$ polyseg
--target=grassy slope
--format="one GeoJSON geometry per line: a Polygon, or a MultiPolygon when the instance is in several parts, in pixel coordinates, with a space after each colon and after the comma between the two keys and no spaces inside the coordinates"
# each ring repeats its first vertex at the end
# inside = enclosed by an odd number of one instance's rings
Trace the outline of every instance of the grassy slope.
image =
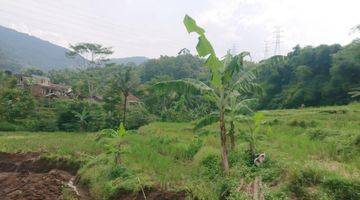
{"type": "MultiPolygon", "coordinates": [[[[140,128],[138,133],[130,133],[122,139],[103,139],[99,143],[94,142],[94,134],[54,133],[0,133],[0,151],[31,151],[46,150],[61,156],[80,157],[92,158],[97,155],[94,159],[88,159],[87,163],[80,171],[83,183],[88,185],[93,196],[99,199],[109,198],[121,189],[138,191],[146,186],[159,188],[165,190],[185,190],[202,199],[218,199],[221,194],[232,192],[231,198],[238,199],[243,198],[234,194],[241,177],[249,182],[256,176],[261,176],[265,183],[265,190],[267,199],[285,199],[295,194],[299,197],[306,198],[320,198],[327,199],[348,197],[346,193],[354,193],[360,195],[359,187],[360,173],[360,104],[353,104],[348,106],[313,108],[308,108],[300,110],[285,110],[265,111],[266,121],[270,128],[266,133],[260,134],[257,143],[259,152],[266,152],[269,159],[262,167],[254,167],[250,165],[244,152],[248,145],[239,137],[236,151],[230,153],[230,161],[232,166],[231,175],[227,177],[222,175],[219,166],[219,142],[217,136],[217,125],[215,124],[197,132],[193,132],[191,123],[167,123],[157,122],[140,128]],[[114,165],[110,146],[121,141],[121,165],[114,165]],[[339,192],[332,189],[332,183],[349,186],[339,192]]],[[[238,124],[241,130],[246,131],[245,125],[238,124]]]]}

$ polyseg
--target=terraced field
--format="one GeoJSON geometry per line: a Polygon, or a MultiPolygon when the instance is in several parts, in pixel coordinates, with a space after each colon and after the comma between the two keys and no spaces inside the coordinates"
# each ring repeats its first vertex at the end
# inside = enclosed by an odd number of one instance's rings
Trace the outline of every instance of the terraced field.
{"type": "MultiPolygon", "coordinates": [[[[128,131],[124,138],[104,138],[95,142],[97,133],[57,133],[4,132],[0,134],[0,152],[41,152],[41,157],[50,161],[67,162],[66,166],[76,170],[77,185],[86,187],[92,199],[201,199],[251,199],[258,191],[264,199],[360,199],[360,104],[345,106],[285,110],[263,111],[265,119],[262,123],[265,128],[256,135],[256,144],[258,153],[266,153],[266,161],[260,166],[254,166],[246,152],[248,145],[242,134],[248,130],[245,124],[237,124],[237,135],[236,148],[228,153],[231,167],[229,176],[222,174],[219,162],[219,148],[217,123],[194,132],[192,123],[176,123],[154,122],[135,131],[128,131]]],[[[69,189],[61,190],[61,198],[75,197],[69,189]]],[[[61,187],[67,184],[68,177],[61,187]]],[[[62,170],[52,166],[52,169],[62,170]]]]}

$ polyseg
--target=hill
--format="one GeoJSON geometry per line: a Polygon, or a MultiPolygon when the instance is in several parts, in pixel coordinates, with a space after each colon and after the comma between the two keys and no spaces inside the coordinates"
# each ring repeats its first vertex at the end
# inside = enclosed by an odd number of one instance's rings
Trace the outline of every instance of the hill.
{"type": "Polygon", "coordinates": [[[27,34],[18,32],[14,30],[1,26],[0,27],[0,69],[4,69],[14,71],[18,71],[24,67],[34,66],[43,70],[70,68],[75,66],[80,59],[70,59],[65,56],[65,54],[68,50],[65,48],[51,43],[27,34]]]}
{"type": "Polygon", "coordinates": [[[133,57],[116,58],[113,58],[111,59],[107,62],[112,63],[121,64],[134,63],[138,65],[143,63],[149,59],[149,58],[142,56],[135,56],[133,57]]]}

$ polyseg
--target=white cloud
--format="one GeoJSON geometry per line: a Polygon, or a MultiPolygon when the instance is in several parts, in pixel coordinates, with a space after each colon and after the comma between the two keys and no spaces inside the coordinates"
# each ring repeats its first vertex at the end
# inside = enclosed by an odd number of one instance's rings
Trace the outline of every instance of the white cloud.
{"type": "Polygon", "coordinates": [[[222,55],[236,43],[238,50],[250,51],[256,60],[263,58],[265,40],[274,41],[274,26],[282,26],[283,33],[281,50],[285,53],[298,43],[302,45],[317,45],[323,43],[331,44],[337,42],[343,44],[350,42],[354,35],[349,35],[350,28],[360,23],[359,0],[211,0],[194,1],[190,0],[177,1],[161,0],[110,0],[98,1],[80,0],[76,1],[68,0],[56,1],[40,0],[36,1],[18,0],[1,0],[0,25],[11,26],[17,30],[28,33],[66,47],[70,43],[86,41],[95,42],[114,47],[116,52],[114,56],[128,56],[143,55],[151,57],[156,57],[160,55],[175,55],[179,49],[186,47],[194,50],[196,43],[196,36],[188,37],[181,21],[183,16],[187,13],[193,16],[201,26],[206,29],[207,35],[214,45],[218,54],[222,55]]]}
{"type": "MultiPolygon", "coordinates": [[[[251,49],[256,58],[261,58],[263,46],[263,40],[274,41],[274,35],[275,27],[279,26],[282,30],[282,51],[285,53],[298,43],[302,45],[316,45],[324,43],[328,44],[337,43],[345,44],[351,41],[352,37],[348,35],[350,28],[360,22],[355,20],[360,18],[360,12],[357,11],[360,6],[360,1],[354,0],[335,1],[327,0],[304,0],[300,1],[290,0],[253,0],[231,0],[227,1],[212,1],[208,9],[199,15],[199,22],[209,28],[210,32],[215,29],[222,30],[223,34],[215,37],[212,33],[207,33],[216,40],[221,40],[230,48],[232,43],[238,43],[244,49],[251,49]],[[257,33],[248,32],[248,30],[256,31],[257,33]],[[254,41],[249,45],[248,40],[254,41]],[[260,36],[260,38],[254,38],[254,36],[260,36]]],[[[220,49],[222,53],[226,49],[220,49]]],[[[215,34],[221,34],[219,31],[215,34]]]]}

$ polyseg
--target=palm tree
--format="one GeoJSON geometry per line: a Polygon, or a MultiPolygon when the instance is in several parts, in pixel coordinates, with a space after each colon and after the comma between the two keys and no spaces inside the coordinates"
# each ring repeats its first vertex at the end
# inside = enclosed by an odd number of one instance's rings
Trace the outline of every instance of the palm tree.
{"type": "Polygon", "coordinates": [[[244,58],[250,54],[247,52],[243,52],[238,55],[231,55],[229,51],[221,61],[216,55],[212,46],[205,36],[205,31],[195,23],[197,22],[187,15],[184,17],[184,23],[189,33],[194,32],[199,35],[199,40],[196,48],[200,57],[207,57],[204,65],[210,68],[211,76],[210,84],[208,85],[198,80],[190,79],[182,79],[178,80],[161,82],[154,85],[159,89],[165,89],[184,90],[191,93],[201,93],[216,102],[217,108],[217,115],[215,112],[212,116],[220,122],[221,159],[222,167],[226,174],[229,170],[226,140],[226,136],[225,117],[226,109],[229,104],[229,99],[234,95],[235,91],[242,93],[249,93],[259,87],[254,82],[255,77],[252,72],[244,69],[244,58]]]}
{"type": "Polygon", "coordinates": [[[125,127],[126,127],[126,116],[128,100],[128,96],[129,96],[131,91],[136,87],[139,85],[139,81],[132,68],[129,67],[124,70],[122,70],[117,74],[115,76],[114,86],[122,92],[124,102],[123,103],[123,117],[122,121],[125,127]]]}

